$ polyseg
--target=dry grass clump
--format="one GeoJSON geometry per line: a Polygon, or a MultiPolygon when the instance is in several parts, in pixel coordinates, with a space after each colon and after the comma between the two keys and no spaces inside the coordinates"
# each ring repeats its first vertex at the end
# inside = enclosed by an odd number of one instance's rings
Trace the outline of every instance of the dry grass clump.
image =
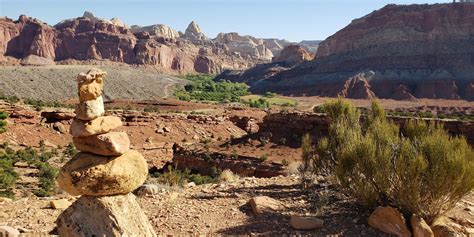
{"type": "Polygon", "coordinates": [[[238,180],[239,178],[239,176],[238,175],[233,173],[230,169],[224,169],[226,170],[222,171],[218,177],[218,181],[221,182],[233,182],[238,180]]]}

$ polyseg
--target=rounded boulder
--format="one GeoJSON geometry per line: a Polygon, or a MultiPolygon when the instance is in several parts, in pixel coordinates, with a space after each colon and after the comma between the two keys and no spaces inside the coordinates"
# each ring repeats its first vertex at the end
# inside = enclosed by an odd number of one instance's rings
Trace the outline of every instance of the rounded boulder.
{"type": "Polygon", "coordinates": [[[148,173],[148,168],[147,163],[143,156],[137,151],[131,150],[120,156],[102,156],[83,152],[79,153],[75,156],[61,168],[57,180],[60,188],[72,195],[102,196],[124,194],[131,192],[143,184],[147,177],[148,173]]]}

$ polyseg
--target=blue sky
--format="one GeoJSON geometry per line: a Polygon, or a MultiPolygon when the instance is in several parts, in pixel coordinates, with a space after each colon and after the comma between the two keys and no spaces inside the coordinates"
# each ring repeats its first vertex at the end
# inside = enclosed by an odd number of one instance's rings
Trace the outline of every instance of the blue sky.
{"type": "Polygon", "coordinates": [[[205,34],[213,38],[220,32],[233,32],[267,38],[282,38],[294,41],[318,39],[324,39],[350,23],[352,19],[363,16],[390,3],[402,4],[423,3],[452,2],[448,0],[393,0],[389,1],[385,0],[133,0],[0,0],[0,16],[5,16],[15,19],[21,14],[35,17],[49,24],[53,25],[61,20],[81,16],[85,10],[93,12],[96,16],[109,19],[116,16],[129,25],[140,25],[163,24],[170,26],[178,30],[184,31],[189,23],[194,20],[198,23],[205,34]]]}

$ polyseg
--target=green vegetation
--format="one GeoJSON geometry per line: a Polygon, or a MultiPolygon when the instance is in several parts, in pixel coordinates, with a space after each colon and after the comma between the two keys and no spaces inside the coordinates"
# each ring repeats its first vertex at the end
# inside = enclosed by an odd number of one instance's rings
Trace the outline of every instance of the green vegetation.
{"type": "Polygon", "coordinates": [[[0,95],[0,99],[5,101],[11,104],[15,104],[21,101],[25,104],[33,106],[37,111],[41,111],[43,107],[60,108],[74,108],[74,105],[66,104],[56,101],[46,101],[38,100],[27,98],[22,99],[16,96],[10,96],[0,95]]]}
{"type": "Polygon", "coordinates": [[[430,222],[450,209],[474,188],[474,152],[464,137],[452,137],[439,125],[418,121],[408,123],[405,134],[400,134],[399,127],[386,119],[385,112],[378,102],[374,102],[366,120],[362,122],[360,118],[360,111],[346,101],[341,99],[326,103],[323,107],[332,121],[329,130],[329,136],[320,140],[316,148],[319,157],[313,159],[315,172],[334,174],[343,189],[362,203],[369,206],[382,205],[390,205],[401,209],[404,214],[415,214],[430,222]]]}
{"type": "Polygon", "coordinates": [[[216,81],[212,75],[198,74],[200,75],[188,75],[183,78],[190,81],[190,84],[185,85],[184,90],[180,90],[175,93],[175,95],[178,99],[186,101],[194,100],[201,101],[233,102],[240,102],[240,97],[249,94],[248,87],[245,83],[237,83],[226,81],[216,81]]]}
{"type": "Polygon", "coordinates": [[[18,174],[15,172],[14,167],[17,162],[25,162],[30,166],[38,169],[39,189],[34,191],[35,195],[43,197],[52,195],[55,187],[55,179],[58,173],[58,170],[50,165],[47,161],[53,157],[58,155],[57,149],[52,149],[47,151],[43,141],[40,141],[39,147],[39,152],[30,147],[16,151],[15,151],[9,147],[8,142],[2,145],[4,151],[0,151],[0,196],[5,196],[9,197],[13,195],[13,189],[18,178],[18,174]]]}
{"type": "Polygon", "coordinates": [[[8,114],[6,112],[0,111],[0,133],[2,133],[6,131],[6,126],[7,124],[6,119],[8,116],[8,114]]]}
{"type": "Polygon", "coordinates": [[[248,102],[250,107],[253,108],[270,108],[270,104],[267,100],[263,98],[259,98],[258,100],[249,100],[248,102]]]}
{"type": "Polygon", "coordinates": [[[298,169],[299,172],[301,177],[302,186],[303,188],[307,188],[310,184],[312,175],[311,172],[313,169],[312,162],[314,159],[316,154],[312,144],[313,142],[311,137],[309,134],[305,134],[302,138],[302,163],[298,169]]]}
{"type": "Polygon", "coordinates": [[[270,107],[272,105],[279,106],[283,106],[294,107],[298,105],[297,101],[291,99],[278,97],[275,93],[267,92],[264,96],[256,95],[252,95],[242,96],[241,98],[242,102],[247,103],[252,107],[251,101],[260,101],[260,104],[264,104],[261,102],[268,102],[268,106],[266,107],[270,107]]]}
{"type": "Polygon", "coordinates": [[[159,183],[171,186],[178,186],[183,187],[189,182],[193,182],[198,185],[217,182],[220,173],[217,168],[213,167],[211,168],[210,175],[203,175],[191,173],[191,171],[187,169],[183,171],[177,169],[172,167],[173,166],[169,166],[165,173],[155,173],[154,176],[158,178],[159,183]]]}

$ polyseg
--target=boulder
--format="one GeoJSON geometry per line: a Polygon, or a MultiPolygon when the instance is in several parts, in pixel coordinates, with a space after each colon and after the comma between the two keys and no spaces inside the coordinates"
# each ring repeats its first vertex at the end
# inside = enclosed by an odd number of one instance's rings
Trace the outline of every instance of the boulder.
{"type": "Polygon", "coordinates": [[[20,236],[20,232],[15,228],[8,226],[0,226],[0,236],[3,237],[15,237],[20,236]]]}
{"type": "Polygon", "coordinates": [[[434,237],[433,231],[431,229],[424,219],[415,215],[412,215],[410,220],[413,232],[413,236],[416,237],[434,237]]]}
{"type": "Polygon", "coordinates": [[[148,167],[145,159],[139,152],[131,150],[120,156],[116,156],[108,157],[81,152],[76,155],[61,168],[57,179],[59,187],[72,195],[84,195],[97,196],[123,194],[129,193],[137,188],[146,180],[148,173],[148,167]]]}
{"type": "Polygon", "coordinates": [[[111,116],[103,116],[92,120],[86,121],[75,119],[73,121],[70,128],[70,134],[74,137],[82,137],[89,136],[106,133],[121,126],[122,126],[122,122],[119,117],[111,116]]]}
{"type": "Polygon", "coordinates": [[[102,93],[104,83],[103,78],[106,74],[106,72],[95,68],[90,70],[86,73],[80,73],[77,77],[79,98],[81,102],[90,100],[94,100],[99,97],[102,93]]]}
{"type": "Polygon", "coordinates": [[[290,223],[291,227],[298,230],[310,230],[320,228],[323,226],[324,222],[324,221],[318,218],[314,217],[295,216],[291,216],[290,223]]]}
{"type": "Polygon", "coordinates": [[[431,229],[435,237],[459,237],[463,236],[462,234],[458,232],[451,226],[450,225],[450,220],[444,217],[441,217],[434,220],[431,226],[431,229]]]}
{"type": "Polygon", "coordinates": [[[277,211],[282,210],[285,208],[283,204],[279,201],[274,199],[267,196],[256,196],[258,197],[253,197],[249,202],[250,205],[254,214],[256,215],[260,215],[265,213],[269,213],[277,211]]]}
{"type": "Polygon", "coordinates": [[[68,133],[67,132],[67,130],[61,122],[56,122],[54,123],[53,124],[53,129],[61,133],[62,134],[68,133]]]}
{"type": "Polygon", "coordinates": [[[156,236],[154,231],[146,216],[141,209],[133,194],[98,197],[88,196],[82,196],[60,215],[56,221],[59,236],[81,237],[90,236],[156,236]]]}
{"type": "Polygon", "coordinates": [[[105,112],[102,95],[93,100],[90,100],[82,102],[81,102],[77,105],[75,110],[76,116],[77,119],[89,121],[99,117],[103,115],[105,112]]]}
{"type": "Polygon", "coordinates": [[[51,208],[56,209],[64,209],[68,208],[71,204],[71,202],[70,202],[66,199],[59,199],[57,200],[52,200],[50,203],[51,208]]]}
{"type": "Polygon", "coordinates": [[[383,207],[379,206],[375,210],[370,216],[368,221],[369,225],[383,232],[399,236],[400,237],[410,237],[411,233],[408,229],[406,225],[403,217],[401,213],[397,209],[390,207],[383,207]]]}
{"type": "Polygon", "coordinates": [[[70,120],[74,118],[75,116],[75,114],[71,112],[59,111],[44,111],[42,112],[41,113],[41,117],[45,118],[48,122],[54,122],[66,120],[70,120]]]}
{"type": "Polygon", "coordinates": [[[127,152],[130,148],[130,141],[127,133],[123,132],[110,132],[108,133],[102,134],[85,137],[73,137],[73,142],[77,149],[84,152],[88,152],[100,155],[107,156],[114,156],[123,154],[127,152]]]}

